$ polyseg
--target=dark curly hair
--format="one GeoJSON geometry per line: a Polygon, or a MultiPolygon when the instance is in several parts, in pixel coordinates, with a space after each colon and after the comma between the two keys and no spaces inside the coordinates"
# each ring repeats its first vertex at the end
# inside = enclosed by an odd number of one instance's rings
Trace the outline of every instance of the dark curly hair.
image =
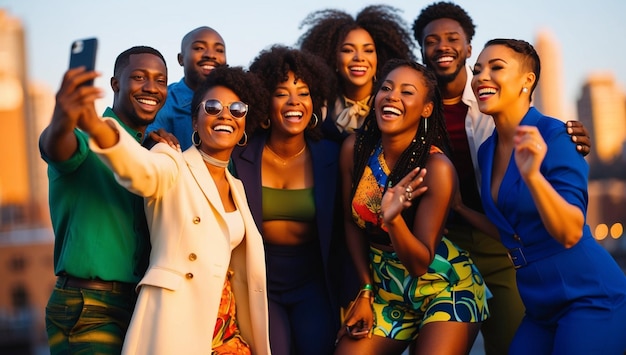
{"type": "Polygon", "coordinates": [[[515,39],[506,39],[498,38],[487,41],[484,48],[494,45],[502,45],[507,47],[520,55],[523,69],[533,72],[536,75],[536,79],[530,91],[529,99],[532,95],[540,79],[541,67],[540,58],[534,47],[527,41],[515,39]]]}
{"type": "MultiPolygon", "coordinates": [[[[309,136],[314,139],[320,139],[322,135],[321,127],[322,107],[333,101],[336,90],[336,81],[331,69],[326,64],[322,58],[301,50],[281,45],[275,45],[263,51],[252,61],[249,70],[258,75],[269,95],[267,100],[269,105],[271,101],[270,97],[279,84],[287,80],[289,71],[294,73],[295,77],[308,85],[313,105],[313,112],[317,117],[317,124],[312,120],[305,132],[309,136]],[[311,124],[316,124],[312,128],[311,124]]],[[[256,122],[258,127],[261,122],[256,122]]],[[[266,120],[267,116],[261,119],[266,120]]]]}
{"type": "Polygon", "coordinates": [[[202,84],[195,92],[191,104],[193,109],[192,114],[192,121],[197,120],[197,115],[199,111],[199,106],[205,95],[211,89],[218,86],[225,87],[233,91],[240,99],[240,100],[248,105],[248,112],[246,118],[246,132],[254,132],[256,125],[263,118],[267,116],[268,109],[267,94],[261,81],[256,74],[246,71],[241,66],[233,67],[224,65],[216,68],[210,73],[202,84]]]}
{"type": "Polygon", "coordinates": [[[468,43],[470,43],[475,33],[475,26],[472,19],[469,15],[463,8],[456,4],[451,2],[436,2],[424,8],[415,20],[412,28],[415,39],[422,48],[423,44],[423,31],[426,26],[433,21],[444,18],[451,19],[458,22],[464,30],[468,43]]]}
{"type": "MultiPolygon", "coordinates": [[[[381,68],[389,59],[396,58],[415,60],[414,51],[414,43],[408,29],[408,25],[398,14],[402,10],[386,5],[371,5],[362,9],[355,18],[343,11],[332,9],[319,10],[311,13],[304,19],[299,28],[308,28],[304,34],[300,36],[297,42],[301,49],[317,54],[325,60],[331,69],[337,68],[337,55],[343,41],[349,32],[360,27],[367,31],[374,41],[378,61],[377,74],[381,68]]],[[[338,76],[339,90],[342,82],[338,76]]]]}
{"type": "MultiPolygon", "coordinates": [[[[375,93],[379,92],[385,79],[389,73],[398,68],[403,66],[411,68],[422,74],[424,83],[428,90],[426,101],[433,101],[433,111],[428,119],[428,130],[421,122],[416,129],[414,138],[409,146],[403,152],[390,173],[385,188],[393,186],[411,171],[417,167],[424,167],[430,154],[431,145],[438,147],[450,158],[451,147],[444,119],[442,98],[438,88],[435,74],[428,68],[414,61],[398,59],[392,59],[386,63],[381,72],[381,80],[376,84],[375,93]]],[[[356,132],[354,151],[354,170],[351,195],[352,197],[371,156],[377,147],[381,139],[381,132],[377,124],[375,110],[372,110],[364,122],[362,127],[356,132]]],[[[412,207],[404,211],[405,220],[412,220],[418,201],[413,202],[412,207]]]]}

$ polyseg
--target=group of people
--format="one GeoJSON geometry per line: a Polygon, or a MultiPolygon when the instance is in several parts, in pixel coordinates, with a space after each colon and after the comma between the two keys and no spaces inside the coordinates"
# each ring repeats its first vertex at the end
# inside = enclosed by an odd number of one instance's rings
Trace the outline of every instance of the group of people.
{"type": "Polygon", "coordinates": [[[140,45],[118,55],[111,80],[114,104],[101,115],[95,111],[94,101],[103,96],[100,88],[82,85],[99,75],[83,68],[69,69],[63,78],[52,120],[40,137],[41,156],[49,165],[50,207],[55,237],[55,273],[59,276],[45,312],[51,353],[202,354],[400,354],[408,348],[412,354],[468,354],[479,332],[483,333],[486,354],[623,354],[626,345],[626,277],[609,254],[593,239],[585,220],[587,204],[587,163],[590,142],[584,126],[547,117],[530,105],[542,66],[531,44],[517,39],[491,39],[470,66],[475,25],[465,10],[451,2],[435,2],[421,10],[410,29],[392,6],[369,5],[354,16],[333,8],[312,13],[301,23],[306,29],[295,46],[269,45],[245,68],[227,66],[225,40],[211,27],[196,28],[183,37],[178,62],[184,69],[184,78],[168,86],[166,61],[157,50],[140,45]],[[416,61],[414,40],[418,43],[423,65],[416,61]]]}

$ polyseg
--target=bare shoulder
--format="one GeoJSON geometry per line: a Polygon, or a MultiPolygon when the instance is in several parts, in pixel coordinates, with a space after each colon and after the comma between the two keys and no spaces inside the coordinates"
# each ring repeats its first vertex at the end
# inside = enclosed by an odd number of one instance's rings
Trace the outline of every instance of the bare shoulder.
{"type": "Polygon", "coordinates": [[[454,166],[450,159],[445,154],[439,153],[431,153],[426,164],[427,173],[425,179],[426,183],[433,183],[438,185],[445,184],[455,185],[456,181],[456,171],[454,166]]]}

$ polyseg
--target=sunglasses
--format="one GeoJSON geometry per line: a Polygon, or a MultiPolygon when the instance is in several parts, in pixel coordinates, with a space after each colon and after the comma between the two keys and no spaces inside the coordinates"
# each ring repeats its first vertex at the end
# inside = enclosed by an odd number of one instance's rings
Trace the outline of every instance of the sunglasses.
{"type": "MultiPolygon", "coordinates": [[[[202,106],[206,114],[212,116],[219,116],[222,112],[225,106],[218,100],[214,99],[210,99],[200,103],[200,106],[202,106]]],[[[241,119],[245,117],[248,112],[248,105],[240,101],[232,102],[226,106],[232,117],[236,119],[241,119]]]]}

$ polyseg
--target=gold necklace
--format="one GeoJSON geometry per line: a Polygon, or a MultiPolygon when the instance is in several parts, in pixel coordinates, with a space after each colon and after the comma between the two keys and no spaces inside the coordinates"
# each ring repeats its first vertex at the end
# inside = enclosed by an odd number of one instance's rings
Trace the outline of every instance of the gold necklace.
{"type": "MultiPolygon", "coordinates": [[[[294,159],[301,155],[305,151],[306,147],[306,143],[301,150],[292,156],[287,158],[284,158],[272,150],[268,144],[266,144],[265,147],[271,153],[276,157],[283,166],[286,166],[289,161],[294,159]]],[[[273,160],[277,161],[276,159],[273,160]]]]}

